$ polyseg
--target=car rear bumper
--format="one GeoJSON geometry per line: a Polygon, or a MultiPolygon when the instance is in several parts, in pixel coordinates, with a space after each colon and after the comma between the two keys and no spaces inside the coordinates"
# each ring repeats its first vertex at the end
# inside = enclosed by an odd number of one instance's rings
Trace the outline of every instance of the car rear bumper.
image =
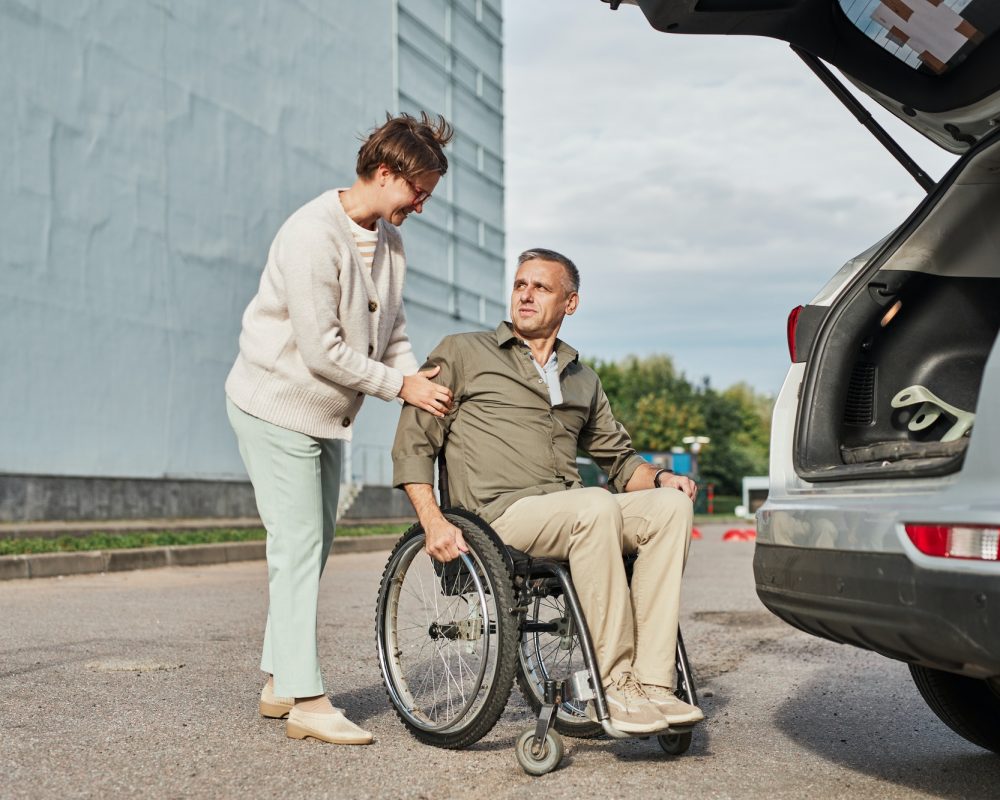
{"type": "Polygon", "coordinates": [[[923,569],[901,554],[820,549],[758,543],[753,562],[758,595],[766,607],[786,622],[812,635],[874,651],[891,658],[979,678],[1000,676],[1000,582],[988,575],[923,569]]]}

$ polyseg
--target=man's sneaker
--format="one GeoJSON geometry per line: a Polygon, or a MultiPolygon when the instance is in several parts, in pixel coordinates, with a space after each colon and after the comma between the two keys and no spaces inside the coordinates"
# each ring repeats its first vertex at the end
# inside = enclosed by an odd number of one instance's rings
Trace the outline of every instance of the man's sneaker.
{"type": "MultiPolygon", "coordinates": [[[[665,729],[667,724],[662,713],[646,696],[641,686],[630,673],[624,673],[617,682],[605,689],[605,694],[612,725],[623,732],[634,734],[651,734],[665,729]]],[[[587,714],[592,721],[598,721],[594,703],[588,703],[587,714]]]]}
{"type": "Polygon", "coordinates": [[[682,726],[696,723],[704,719],[704,715],[700,709],[679,699],[671,689],[657,685],[647,684],[642,684],[642,688],[645,694],[671,726],[682,726]]]}

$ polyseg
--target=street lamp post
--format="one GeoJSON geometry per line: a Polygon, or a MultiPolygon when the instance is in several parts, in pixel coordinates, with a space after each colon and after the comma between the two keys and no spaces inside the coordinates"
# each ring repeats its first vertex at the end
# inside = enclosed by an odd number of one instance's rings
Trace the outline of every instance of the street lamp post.
{"type": "Polygon", "coordinates": [[[710,441],[710,437],[704,436],[684,436],[682,442],[687,445],[692,456],[692,472],[696,480],[700,475],[698,464],[698,456],[703,446],[707,445],[710,441]]]}

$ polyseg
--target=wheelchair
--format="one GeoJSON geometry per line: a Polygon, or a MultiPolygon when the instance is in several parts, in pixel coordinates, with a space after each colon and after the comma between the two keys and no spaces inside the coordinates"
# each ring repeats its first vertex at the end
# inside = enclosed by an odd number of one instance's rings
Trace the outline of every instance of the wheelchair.
{"type": "MultiPolygon", "coordinates": [[[[459,749],[473,745],[493,728],[505,708],[515,681],[538,720],[516,740],[515,756],[526,773],[540,776],[557,768],[565,751],[562,736],[633,738],[611,724],[592,640],[566,562],[534,557],[505,545],[486,522],[463,509],[449,508],[446,488],[441,488],[444,516],[462,532],[470,551],[443,565],[424,553],[424,531],[418,522],[403,535],[391,554],[381,579],[376,612],[376,629],[379,665],[388,695],[398,717],[418,740],[437,747],[459,749]],[[597,723],[586,714],[587,701],[594,701],[597,723]]],[[[697,706],[697,690],[679,630],[676,651],[677,696],[697,706]]],[[[655,736],[663,751],[672,755],[685,754],[691,743],[693,726],[672,727],[655,736]]],[[[440,462],[440,487],[448,487],[443,457],[440,462]]],[[[634,556],[624,556],[629,579],[634,556]]]]}

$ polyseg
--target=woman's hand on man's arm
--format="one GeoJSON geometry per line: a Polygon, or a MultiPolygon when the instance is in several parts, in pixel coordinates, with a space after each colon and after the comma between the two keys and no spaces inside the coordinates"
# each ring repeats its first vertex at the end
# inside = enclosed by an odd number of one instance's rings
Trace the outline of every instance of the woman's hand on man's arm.
{"type": "Polygon", "coordinates": [[[441,369],[440,365],[404,377],[399,396],[407,403],[427,411],[438,417],[444,417],[451,408],[453,397],[451,390],[446,386],[434,382],[430,379],[437,376],[441,369]]]}

